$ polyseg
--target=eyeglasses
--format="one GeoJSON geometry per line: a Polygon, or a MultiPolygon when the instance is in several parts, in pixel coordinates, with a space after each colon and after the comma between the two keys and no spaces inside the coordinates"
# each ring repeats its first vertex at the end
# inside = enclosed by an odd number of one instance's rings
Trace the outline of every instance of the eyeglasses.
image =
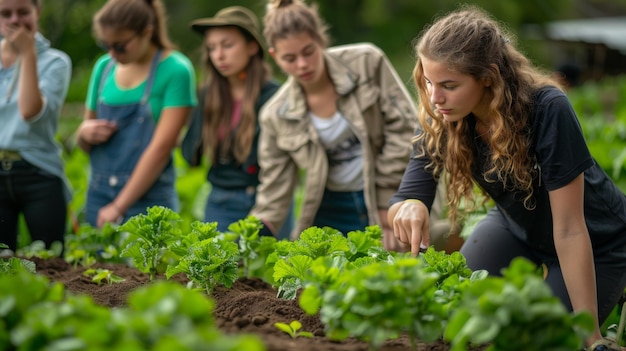
{"type": "Polygon", "coordinates": [[[120,42],[112,44],[108,44],[99,40],[97,44],[102,50],[107,51],[113,50],[115,53],[119,54],[123,54],[126,52],[126,48],[128,45],[138,34],[133,34],[130,38],[123,42],[120,42]]]}

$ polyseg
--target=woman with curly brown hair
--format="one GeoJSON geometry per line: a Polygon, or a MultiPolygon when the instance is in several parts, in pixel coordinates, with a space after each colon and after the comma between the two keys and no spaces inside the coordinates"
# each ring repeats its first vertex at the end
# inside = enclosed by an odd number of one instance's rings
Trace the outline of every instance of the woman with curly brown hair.
{"type": "Polygon", "coordinates": [[[626,286],[626,198],[590,155],[575,113],[567,97],[548,73],[542,72],[517,50],[508,34],[486,13],[476,7],[466,7],[441,18],[425,30],[415,43],[417,62],[413,73],[419,96],[418,116],[422,129],[413,140],[414,152],[397,193],[392,197],[389,215],[397,240],[411,245],[414,254],[429,243],[428,212],[435,194],[435,183],[443,170],[447,175],[447,196],[452,220],[456,217],[462,200],[473,203],[475,184],[497,204],[476,227],[461,249],[471,269],[484,269],[495,276],[508,266],[513,258],[521,256],[548,267],[546,281],[565,306],[574,311],[588,310],[596,319],[596,330],[588,342],[601,338],[599,327],[616,304],[626,286]]]}

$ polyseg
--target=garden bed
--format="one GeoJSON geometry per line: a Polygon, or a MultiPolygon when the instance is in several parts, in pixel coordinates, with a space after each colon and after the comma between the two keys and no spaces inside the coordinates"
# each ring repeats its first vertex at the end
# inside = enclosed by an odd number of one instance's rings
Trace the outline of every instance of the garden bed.
{"type": "MultiPolygon", "coordinates": [[[[276,289],[260,279],[238,279],[232,288],[217,287],[210,296],[216,301],[214,315],[218,328],[226,333],[240,334],[245,333],[256,335],[262,339],[268,351],[283,351],[290,350],[307,351],[319,350],[338,351],[368,351],[368,343],[352,339],[336,343],[324,336],[324,327],[319,318],[305,314],[299,306],[297,300],[284,300],[276,297],[277,293],[276,289]],[[315,336],[311,338],[300,337],[293,339],[274,326],[275,322],[288,323],[296,319],[302,323],[302,330],[312,332],[315,336]]],[[[128,294],[139,287],[149,284],[149,275],[127,265],[119,264],[98,263],[92,268],[104,268],[125,279],[123,282],[110,284],[104,283],[99,285],[93,282],[90,277],[83,275],[85,268],[79,266],[75,268],[60,258],[46,259],[32,258],[36,265],[37,273],[47,277],[52,281],[62,283],[69,293],[90,295],[97,304],[113,308],[124,306],[128,294]]],[[[394,340],[390,340],[377,350],[382,351],[411,350],[409,337],[401,337],[394,340]]],[[[430,343],[418,343],[418,350],[440,351],[450,349],[449,345],[441,341],[430,343]]],[[[187,283],[187,278],[180,274],[170,278],[183,284],[187,283]]],[[[485,348],[469,348],[475,351],[482,350],[485,348]]],[[[166,279],[161,276],[156,279],[166,279]]]]}

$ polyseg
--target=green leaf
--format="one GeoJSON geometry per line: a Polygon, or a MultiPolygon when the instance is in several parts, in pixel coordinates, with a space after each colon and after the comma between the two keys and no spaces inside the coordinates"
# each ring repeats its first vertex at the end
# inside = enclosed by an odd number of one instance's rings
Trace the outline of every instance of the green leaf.
{"type": "Polygon", "coordinates": [[[295,338],[295,334],[294,331],[290,325],[284,323],[278,322],[277,321],[274,325],[280,330],[288,334],[293,338],[295,338]]]}
{"type": "Polygon", "coordinates": [[[299,305],[304,311],[306,313],[310,315],[316,315],[319,311],[321,303],[321,295],[319,289],[314,285],[309,285],[303,290],[298,301],[299,305]]]}
{"type": "Polygon", "coordinates": [[[290,326],[292,330],[297,331],[301,329],[302,328],[302,324],[299,321],[295,320],[288,325],[290,326]]]}

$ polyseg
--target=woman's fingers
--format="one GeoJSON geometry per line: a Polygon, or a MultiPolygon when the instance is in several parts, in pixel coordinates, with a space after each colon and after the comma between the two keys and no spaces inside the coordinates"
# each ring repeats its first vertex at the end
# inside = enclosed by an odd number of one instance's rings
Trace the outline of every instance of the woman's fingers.
{"type": "Polygon", "coordinates": [[[394,236],[401,242],[410,247],[412,255],[416,255],[420,252],[420,248],[428,247],[429,243],[429,234],[428,211],[424,204],[420,202],[405,202],[398,210],[393,221],[394,236]]]}
{"type": "Polygon", "coordinates": [[[103,120],[88,120],[83,122],[82,126],[80,127],[81,131],[82,138],[90,144],[96,145],[107,141],[116,130],[116,126],[111,122],[103,120]]]}

